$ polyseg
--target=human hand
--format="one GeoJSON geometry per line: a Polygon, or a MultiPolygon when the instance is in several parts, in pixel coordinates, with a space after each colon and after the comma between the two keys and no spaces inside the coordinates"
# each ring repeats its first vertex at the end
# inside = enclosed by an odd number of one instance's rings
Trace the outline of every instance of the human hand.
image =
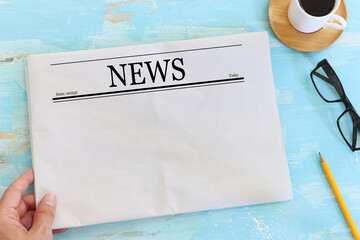
{"type": "Polygon", "coordinates": [[[66,231],[68,229],[52,230],[52,225],[54,218],[56,207],[56,196],[51,193],[46,194],[40,202],[37,208],[36,207],[34,194],[30,194],[22,195],[34,181],[33,169],[30,169],[22,175],[13,183],[8,188],[0,201],[0,239],[3,240],[49,240],[53,239],[53,233],[58,233],[66,231]]]}

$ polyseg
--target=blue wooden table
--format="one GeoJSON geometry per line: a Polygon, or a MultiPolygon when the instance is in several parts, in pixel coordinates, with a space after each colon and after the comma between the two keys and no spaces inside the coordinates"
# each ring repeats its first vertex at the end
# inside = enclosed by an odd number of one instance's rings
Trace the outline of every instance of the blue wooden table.
{"type": "Polygon", "coordinates": [[[330,167],[356,224],[360,228],[360,152],[353,153],[341,138],[336,125],[336,120],[345,108],[340,103],[326,104],[316,93],[309,77],[310,72],[321,59],[327,58],[338,74],[349,98],[356,109],[360,112],[360,1],[348,0],[348,26],[339,40],[332,46],[322,51],[313,53],[301,53],[284,46],[275,36],[270,27],[267,16],[269,1],[230,0],[226,1],[148,0],[0,0],[0,195],[13,180],[32,166],[30,145],[26,88],[24,71],[28,54],[80,50],[209,37],[257,31],[269,31],[273,72],[284,140],[293,187],[294,200],[285,202],[202,212],[106,224],[70,229],[65,233],[55,236],[55,239],[183,239],[352,239],[352,236],[319,163],[318,151],[322,153],[330,167]]]}

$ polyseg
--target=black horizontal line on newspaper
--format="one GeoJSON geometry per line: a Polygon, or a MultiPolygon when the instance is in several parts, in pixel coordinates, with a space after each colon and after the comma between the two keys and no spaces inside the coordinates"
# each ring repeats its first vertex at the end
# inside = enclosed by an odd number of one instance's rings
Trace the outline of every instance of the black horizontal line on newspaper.
{"type": "Polygon", "coordinates": [[[144,88],[124,90],[119,91],[103,92],[87,94],[80,95],[76,95],[61,97],[56,97],[51,99],[56,103],[57,102],[70,101],[70,99],[75,100],[80,100],[86,98],[86,99],[95,98],[96,96],[100,96],[104,97],[108,95],[114,96],[114,94],[119,95],[123,95],[139,93],[153,92],[160,91],[186,88],[197,87],[216,85],[223,84],[235,83],[240,82],[244,82],[244,77],[240,77],[236,78],[232,78],[215,80],[198,82],[190,83],[178,84],[163,86],[144,88]]]}
{"type": "Polygon", "coordinates": [[[156,55],[167,54],[177,53],[195,51],[206,50],[222,48],[237,47],[242,46],[242,44],[237,44],[233,45],[217,46],[211,47],[199,48],[193,49],[189,49],[172,51],[153,53],[143,54],[124,56],[114,57],[104,58],[94,59],[75,61],[67,62],[53,63],[49,65],[51,66],[63,65],[70,64],[83,63],[88,62],[101,61],[106,60],[119,59],[126,58],[139,57],[156,55]]]}

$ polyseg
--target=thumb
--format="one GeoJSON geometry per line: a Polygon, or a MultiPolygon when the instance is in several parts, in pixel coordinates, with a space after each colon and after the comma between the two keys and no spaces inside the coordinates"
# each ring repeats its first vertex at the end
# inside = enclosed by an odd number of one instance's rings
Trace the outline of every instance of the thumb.
{"type": "Polygon", "coordinates": [[[52,239],[52,224],[54,219],[56,207],[56,198],[55,194],[51,193],[48,193],[43,197],[38,206],[34,214],[33,224],[30,230],[30,234],[33,235],[38,236],[39,239],[52,239]]]}

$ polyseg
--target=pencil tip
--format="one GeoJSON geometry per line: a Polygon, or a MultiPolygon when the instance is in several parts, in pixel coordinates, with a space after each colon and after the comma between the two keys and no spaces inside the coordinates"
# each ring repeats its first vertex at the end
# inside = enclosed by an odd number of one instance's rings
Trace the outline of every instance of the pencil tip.
{"type": "Polygon", "coordinates": [[[319,154],[321,162],[322,163],[325,161],[320,152],[319,153],[319,154]]]}

